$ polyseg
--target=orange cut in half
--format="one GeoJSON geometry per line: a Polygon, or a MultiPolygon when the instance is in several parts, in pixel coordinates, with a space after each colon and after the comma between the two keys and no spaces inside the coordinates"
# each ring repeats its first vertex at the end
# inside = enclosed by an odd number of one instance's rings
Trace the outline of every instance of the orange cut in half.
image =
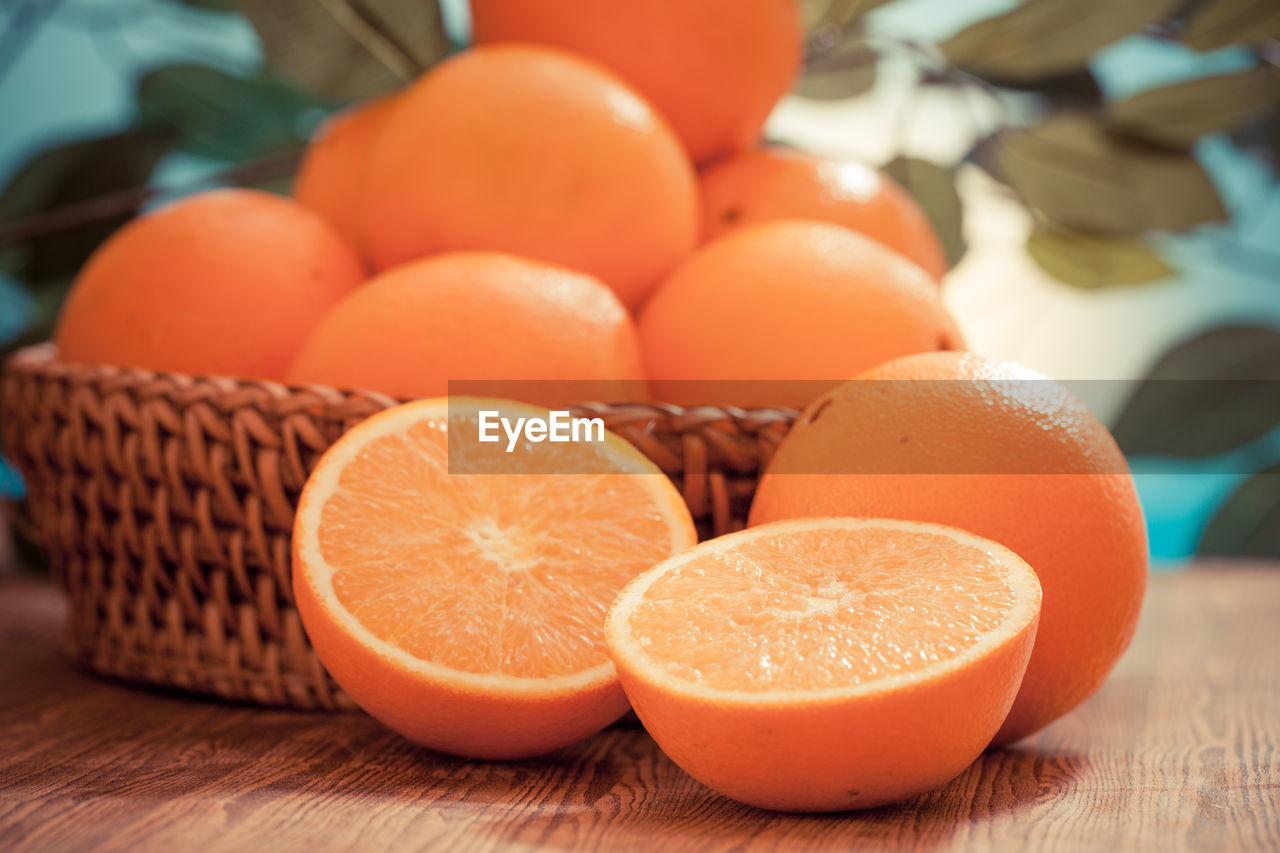
{"type": "Polygon", "coordinates": [[[478,442],[480,413],[491,409],[509,417],[548,417],[547,410],[508,401],[456,398],[413,401],[359,423],[326,452],[303,488],[293,538],[293,589],[305,629],[322,664],[359,706],[402,736],[437,750],[475,758],[520,758],[551,751],[595,733],[628,710],[602,636],[607,608],[629,579],[696,542],[695,528],[681,496],[661,471],[624,440],[604,431],[602,440],[522,444],[517,452],[478,442]]]}
{"type": "Polygon", "coordinates": [[[767,524],[705,542],[649,570],[629,584],[610,610],[605,634],[623,686],[637,715],[663,751],[690,775],[721,794],[755,806],[788,811],[824,811],[863,808],[899,801],[943,784],[961,773],[988,745],[1010,709],[1029,660],[1040,611],[1041,590],[1033,570],[1011,550],[958,529],[932,524],[874,519],[816,518],[767,524]]]}

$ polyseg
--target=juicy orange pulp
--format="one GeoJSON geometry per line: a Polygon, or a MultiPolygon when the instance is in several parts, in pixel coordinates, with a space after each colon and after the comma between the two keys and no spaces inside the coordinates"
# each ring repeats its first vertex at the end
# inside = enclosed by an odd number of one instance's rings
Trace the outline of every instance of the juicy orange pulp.
{"type": "Polygon", "coordinates": [[[695,542],[687,507],[666,477],[622,439],[608,434],[604,443],[526,444],[514,454],[476,441],[478,412],[484,408],[544,417],[547,411],[508,402],[453,399],[409,403],[363,422],[325,454],[303,493],[295,533],[295,589],[306,628],[323,663],[359,705],[405,736],[436,749],[478,757],[521,757],[567,745],[606,725],[627,710],[601,635],[607,607],[623,585],[640,571],[695,542]]]}

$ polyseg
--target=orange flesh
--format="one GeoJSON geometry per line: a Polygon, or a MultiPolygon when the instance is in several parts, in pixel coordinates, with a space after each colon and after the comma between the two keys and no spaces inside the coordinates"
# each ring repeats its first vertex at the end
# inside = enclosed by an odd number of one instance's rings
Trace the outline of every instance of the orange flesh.
{"type": "Polygon", "coordinates": [[[732,691],[801,690],[860,685],[891,675],[908,673],[955,658],[1005,621],[1017,599],[1007,568],[988,552],[937,534],[872,528],[859,530],[812,530],[750,540],[729,550],[702,554],[655,579],[631,614],[628,628],[648,657],[677,677],[712,688],[732,691]]]}
{"type": "MultiPolygon", "coordinates": [[[[337,489],[325,502],[318,531],[322,558],[333,570],[332,585],[339,603],[373,635],[420,659],[465,672],[541,679],[575,673],[609,661],[601,629],[609,605],[627,581],[669,555],[673,536],[642,474],[449,474],[447,435],[441,420],[424,420],[401,432],[373,440],[343,468],[337,489]]],[[[600,444],[539,445],[539,452],[584,457],[588,465],[600,444]]],[[[451,417],[451,439],[476,435],[471,416],[451,417]]],[[[526,456],[517,452],[506,463],[512,471],[526,456]]]]}

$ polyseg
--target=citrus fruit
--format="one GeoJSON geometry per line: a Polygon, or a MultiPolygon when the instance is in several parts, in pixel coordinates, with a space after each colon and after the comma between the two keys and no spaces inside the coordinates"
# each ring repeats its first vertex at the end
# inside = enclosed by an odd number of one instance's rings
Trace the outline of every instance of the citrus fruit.
{"type": "Polygon", "coordinates": [[[1031,653],[1040,606],[1040,591],[1034,572],[1010,550],[952,527],[877,519],[829,518],[781,522],[721,536],[671,558],[628,583],[608,614],[606,636],[621,682],[638,717],[666,754],[693,777],[726,796],[763,808],[802,811],[842,810],[888,804],[923,792],[954,778],[982,752],[1008,712],[1031,653]]]}
{"type": "Polygon", "coordinates": [[[547,43],[587,56],[618,73],[668,118],[696,162],[754,143],[775,103],[790,90],[802,61],[802,26],[796,0],[649,0],[643,3],[601,2],[594,0],[471,0],[474,36],[478,44],[506,41],[547,43]]]}
{"type": "Polygon", "coordinates": [[[395,96],[386,96],[341,113],[327,121],[309,143],[299,166],[293,190],[294,197],[302,204],[318,213],[333,225],[367,258],[368,253],[364,230],[363,195],[369,172],[369,165],[373,143],[396,103],[395,96]]]}
{"type": "Polygon", "coordinates": [[[952,524],[1010,547],[1034,568],[1043,587],[1044,603],[1038,639],[1021,691],[994,743],[1001,746],[1029,735],[1071,710],[1098,689],[1133,636],[1145,587],[1147,555],[1143,516],[1125,460],[1106,428],[1066,389],[1023,367],[968,354],[935,353],[902,358],[874,369],[819,398],[803,413],[773,458],[758,487],[750,515],[752,525],[790,518],[839,514],[871,515],[952,524]]]}
{"type": "Polygon", "coordinates": [[[131,221],[99,248],[78,275],[63,306],[54,337],[62,360],[78,363],[101,363],[196,374],[214,374],[281,380],[313,326],[327,310],[361,283],[365,275],[355,250],[325,220],[289,199],[251,190],[222,190],[191,197],[131,221]]]}
{"type": "Polygon", "coordinates": [[[386,271],[341,302],[316,326],[289,374],[290,381],[374,390],[398,397],[429,397],[449,394],[449,380],[501,380],[504,393],[548,405],[600,400],[619,401],[645,399],[647,390],[635,328],[624,307],[605,285],[587,275],[506,254],[459,252],[420,260],[386,271]]]}
{"type": "Polygon", "coordinates": [[[542,46],[505,45],[471,50],[439,65],[403,94],[375,144],[365,201],[366,226],[373,262],[381,269],[429,254],[451,250],[500,250],[582,270],[609,284],[629,307],[638,303],[657,280],[693,248],[697,240],[697,187],[691,164],[670,129],[645,101],[603,69],[585,60],[542,46]]]}
{"type": "Polygon", "coordinates": [[[924,211],[900,185],[874,168],[855,161],[821,158],[784,148],[770,147],[746,151],[712,165],[701,176],[704,240],[712,240],[739,226],[762,221],[798,218],[832,222],[868,236],[916,263],[936,280],[940,280],[948,268],[945,252],[924,211]]]}
{"type": "Polygon", "coordinates": [[[411,740],[440,751],[477,758],[522,758],[559,748],[594,733],[625,712],[627,705],[604,645],[603,624],[608,606],[628,579],[695,542],[694,526],[680,495],[660,471],[623,440],[606,432],[605,441],[529,445],[518,454],[484,454],[476,442],[479,412],[494,408],[508,416],[547,417],[547,411],[503,401],[456,397],[411,402],[362,421],[324,454],[307,482],[298,505],[293,538],[293,589],[305,629],[322,663],[354,701],[379,721],[411,740]]]}
{"type": "Polygon", "coordinates": [[[771,222],[744,227],[701,249],[675,270],[645,306],[639,318],[641,344],[657,398],[673,403],[803,407],[821,392],[869,368],[903,354],[962,347],[961,335],[941,303],[935,283],[917,266],[870,239],[834,224],[795,220],[771,222]]]}

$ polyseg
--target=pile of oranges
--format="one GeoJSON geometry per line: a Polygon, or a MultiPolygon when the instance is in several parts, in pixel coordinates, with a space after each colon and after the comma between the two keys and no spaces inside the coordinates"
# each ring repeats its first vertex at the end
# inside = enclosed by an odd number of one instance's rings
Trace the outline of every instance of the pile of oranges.
{"type": "Polygon", "coordinates": [[[1106,429],[1064,390],[1018,367],[970,355],[939,296],[946,258],[923,212],[900,187],[871,167],[763,145],[762,125],[799,73],[803,34],[795,0],[471,0],[476,46],[440,64],[407,88],[339,115],[309,145],[291,199],[238,189],[192,196],[134,221],[100,248],[74,283],[55,335],[62,360],[372,390],[418,400],[359,425],[323,458],[301,500],[295,533],[295,592],[309,634],[324,662],[354,699],[393,728],[435,748],[481,757],[521,757],[589,736],[632,706],[663,748],[700,780],[744,801],[791,810],[859,807],[897,800],[952,778],[984,748],[1021,739],[1069,711],[1096,690],[1132,636],[1146,572],[1144,524],[1124,461],[1106,429]],[[473,428],[482,406],[443,404],[451,380],[511,380],[525,416],[588,399],[804,409],[759,487],[748,530],[697,547],[687,509],[663,474],[614,436],[598,449],[560,448],[557,466],[592,471],[602,458],[623,474],[569,479],[516,470],[448,475],[442,434],[473,428]],[[893,459],[886,473],[856,473],[859,461],[893,459]],[[944,474],[946,460],[961,456],[982,467],[944,474]],[[898,380],[930,380],[928,394],[910,394],[898,380]]]}

